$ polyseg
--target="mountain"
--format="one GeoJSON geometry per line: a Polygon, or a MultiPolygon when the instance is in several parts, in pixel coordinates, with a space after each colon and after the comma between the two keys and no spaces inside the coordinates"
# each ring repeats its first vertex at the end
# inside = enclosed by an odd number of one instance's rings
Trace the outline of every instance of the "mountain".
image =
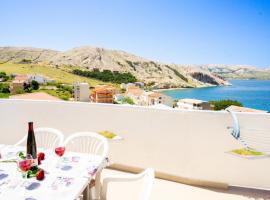
{"type": "Polygon", "coordinates": [[[213,73],[222,76],[223,78],[230,79],[270,79],[270,68],[258,68],[253,66],[245,65],[220,65],[210,64],[208,65],[200,66],[200,68],[208,70],[213,73]]]}
{"type": "MultiPolygon", "coordinates": [[[[96,68],[103,70],[109,70],[123,72],[130,72],[140,80],[147,83],[155,82],[158,88],[190,87],[199,87],[215,85],[228,85],[228,83],[223,77],[229,78],[235,70],[233,67],[227,68],[227,66],[217,65],[189,65],[167,64],[162,63],[146,59],[123,51],[113,50],[88,46],[84,46],[62,52],[53,50],[27,47],[0,47],[0,62],[3,63],[9,62],[16,63],[25,63],[45,65],[49,67],[62,66],[73,66],[80,67],[85,70],[92,70],[96,68]]],[[[257,68],[251,68],[256,72],[257,68]]]]}

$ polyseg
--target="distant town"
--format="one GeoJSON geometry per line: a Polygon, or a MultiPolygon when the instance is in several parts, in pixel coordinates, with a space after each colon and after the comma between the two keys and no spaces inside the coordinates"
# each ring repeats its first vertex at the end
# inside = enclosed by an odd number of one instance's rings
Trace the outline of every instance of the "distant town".
{"type": "Polygon", "coordinates": [[[146,86],[145,83],[141,82],[121,83],[119,87],[108,84],[97,85],[93,88],[89,83],[81,82],[74,82],[73,85],[63,84],[58,83],[54,80],[45,76],[37,74],[12,74],[9,76],[4,72],[0,72],[0,98],[21,99],[46,100],[63,100],[85,102],[115,104],[124,104],[142,106],[146,106],[163,109],[197,110],[220,110],[224,109],[223,104],[229,105],[230,108],[238,112],[266,112],[264,111],[241,107],[241,103],[235,101],[225,100],[217,102],[211,101],[209,102],[197,99],[182,99],[174,100],[170,97],[160,92],[153,87],[146,86]]]}

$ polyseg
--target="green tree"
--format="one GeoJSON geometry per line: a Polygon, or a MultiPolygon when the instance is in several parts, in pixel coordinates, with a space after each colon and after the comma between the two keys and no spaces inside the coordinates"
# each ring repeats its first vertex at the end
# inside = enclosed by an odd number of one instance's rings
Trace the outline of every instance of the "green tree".
{"type": "Polygon", "coordinates": [[[37,81],[33,80],[32,80],[31,84],[31,88],[34,90],[38,90],[39,88],[39,83],[37,81]]]}
{"type": "Polygon", "coordinates": [[[73,73],[77,75],[86,77],[91,78],[92,78],[106,82],[118,83],[118,84],[122,83],[126,83],[135,82],[137,81],[136,77],[131,74],[132,73],[126,72],[122,73],[117,71],[113,71],[113,72],[109,70],[98,71],[96,70],[92,71],[88,71],[76,69],[72,71],[74,72],[73,73]]]}
{"type": "Polygon", "coordinates": [[[125,103],[132,105],[134,105],[135,104],[133,100],[129,97],[124,97],[122,101],[122,103],[126,104],[125,103]]]}
{"type": "MultiPolygon", "coordinates": [[[[24,92],[31,93],[32,91],[32,89],[31,84],[27,83],[24,83],[23,88],[24,92]]],[[[19,93],[16,91],[17,94],[22,94],[20,93],[19,93]]]]}
{"type": "Polygon", "coordinates": [[[9,86],[8,84],[0,83],[0,93],[10,93],[9,86]]]}
{"type": "Polygon", "coordinates": [[[243,106],[241,102],[235,100],[231,100],[227,99],[229,100],[222,100],[212,101],[208,101],[214,106],[214,110],[223,110],[232,105],[239,106],[243,107],[241,106],[243,106]]]}
{"type": "Polygon", "coordinates": [[[3,79],[4,82],[8,80],[9,78],[9,76],[4,72],[0,72],[0,79],[3,79]]]}

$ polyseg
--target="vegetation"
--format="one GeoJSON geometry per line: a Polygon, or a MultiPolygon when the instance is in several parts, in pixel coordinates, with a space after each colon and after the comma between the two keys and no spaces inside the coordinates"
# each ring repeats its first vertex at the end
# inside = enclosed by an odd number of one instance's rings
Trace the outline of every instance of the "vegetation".
{"type": "Polygon", "coordinates": [[[8,98],[10,95],[9,84],[5,83],[0,83],[0,98],[8,98]]]}
{"type": "Polygon", "coordinates": [[[173,68],[168,65],[166,65],[166,67],[173,71],[176,76],[177,76],[186,82],[188,82],[188,79],[178,71],[177,70],[173,68]]]}
{"type": "Polygon", "coordinates": [[[123,104],[127,104],[134,105],[135,104],[133,100],[129,97],[124,97],[122,101],[123,104]]]}
{"type": "Polygon", "coordinates": [[[78,69],[73,70],[73,72],[74,74],[90,78],[92,78],[106,82],[118,83],[118,84],[122,83],[126,83],[135,82],[137,81],[136,77],[131,74],[132,73],[127,72],[123,73],[117,72],[113,72],[109,70],[99,71],[86,71],[78,69]]]}
{"type": "Polygon", "coordinates": [[[57,84],[53,84],[58,88],[56,90],[50,89],[41,89],[34,92],[45,92],[51,95],[59,98],[63,100],[69,100],[72,96],[72,91],[73,93],[72,89],[73,90],[71,86],[58,83],[55,83],[57,84]]]}
{"type": "Polygon", "coordinates": [[[0,93],[0,98],[9,98],[10,94],[8,93],[0,93]]]}
{"type": "Polygon", "coordinates": [[[126,60],[127,64],[135,71],[136,71],[136,61],[135,63],[128,60],[126,60]]]}
{"type": "Polygon", "coordinates": [[[265,155],[261,152],[259,152],[253,149],[248,149],[242,148],[244,149],[240,149],[232,150],[233,153],[238,154],[242,156],[260,156],[265,155]]]}
{"type": "Polygon", "coordinates": [[[0,72],[0,80],[1,78],[3,82],[7,81],[9,78],[9,76],[4,72],[0,72]]]}
{"type": "Polygon", "coordinates": [[[241,106],[243,106],[241,102],[234,100],[219,100],[215,101],[210,101],[208,102],[214,106],[214,110],[223,110],[232,105],[239,106],[243,107],[241,106]]]}
{"type": "Polygon", "coordinates": [[[39,88],[39,83],[37,81],[33,80],[32,80],[30,84],[24,84],[24,91],[30,93],[33,91],[31,90],[38,90],[39,88]]]}
{"type": "Polygon", "coordinates": [[[7,93],[5,94],[10,93],[9,86],[9,84],[5,83],[0,83],[0,93],[7,93]]]}
{"type": "Polygon", "coordinates": [[[28,64],[32,62],[32,60],[30,59],[23,59],[19,62],[23,64],[28,64]]]}
{"type": "Polygon", "coordinates": [[[54,79],[56,83],[57,82],[67,84],[71,84],[75,82],[86,82],[90,84],[91,86],[95,86],[99,84],[104,84],[104,82],[76,75],[72,73],[72,67],[64,67],[66,66],[56,67],[43,65],[33,64],[21,64],[7,63],[3,63],[5,64],[0,64],[0,71],[4,71],[7,75],[14,74],[40,74],[48,77],[54,79]]]}
{"type": "Polygon", "coordinates": [[[39,83],[37,81],[33,80],[32,79],[31,86],[33,89],[34,90],[38,90],[39,88],[39,83]]]}

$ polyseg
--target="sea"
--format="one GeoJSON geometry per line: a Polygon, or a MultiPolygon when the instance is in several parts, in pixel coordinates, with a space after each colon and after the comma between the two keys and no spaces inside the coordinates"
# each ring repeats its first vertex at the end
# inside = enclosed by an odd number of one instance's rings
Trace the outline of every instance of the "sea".
{"type": "Polygon", "coordinates": [[[270,80],[230,80],[231,86],[220,86],[200,88],[182,89],[168,90],[162,91],[162,93],[172,97],[173,99],[190,98],[200,99],[205,101],[216,100],[226,99],[235,100],[239,101],[246,107],[263,110],[270,112],[270,80]]]}

